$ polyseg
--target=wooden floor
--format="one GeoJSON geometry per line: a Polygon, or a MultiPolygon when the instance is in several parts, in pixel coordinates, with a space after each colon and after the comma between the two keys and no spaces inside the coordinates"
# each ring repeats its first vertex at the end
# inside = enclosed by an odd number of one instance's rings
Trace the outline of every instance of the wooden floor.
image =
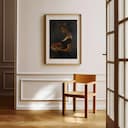
{"type": "Polygon", "coordinates": [[[85,119],[83,113],[79,112],[73,113],[70,111],[66,111],[66,115],[64,116],[62,116],[61,111],[23,111],[5,110],[0,110],[0,128],[105,128],[105,111],[97,111],[96,114],[90,113],[89,114],[87,119],[85,119]]]}

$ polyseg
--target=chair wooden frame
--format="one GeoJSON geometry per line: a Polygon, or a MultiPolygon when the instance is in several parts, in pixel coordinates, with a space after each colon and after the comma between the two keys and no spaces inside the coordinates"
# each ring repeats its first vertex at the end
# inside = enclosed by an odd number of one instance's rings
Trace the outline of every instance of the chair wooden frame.
{"type": "Polygon", "coordinates": [[[72,81],[67,81],[63,82],[62,95],[63,93],[62,102],[62,114],[65,115],[66,103],[66,97],[72,97],[73,99],[73,110],[75,113],[76,109],[76,98],[84,98],[85,104],[84,103],[85,107],[84,108],[85,118],[87,118],[88,114],[88,97],[92,96],[93,98],[93,113],[97,112],[96,111],[96,75],[92,75],[88,74],[90,75],[82,74],[74,74],[74,80],[72,81]],[[83,92],[77,91],[77,87],[76,83],[84,83],[84,90],[83,92]],[[73,86],[73,91],[68,91],[67,86],[69,86],[69,84],[72,84],[73,86]],[[93,90],[92,92],[88,92],[88,86],[90,86],[93,85],[93,90]]]}

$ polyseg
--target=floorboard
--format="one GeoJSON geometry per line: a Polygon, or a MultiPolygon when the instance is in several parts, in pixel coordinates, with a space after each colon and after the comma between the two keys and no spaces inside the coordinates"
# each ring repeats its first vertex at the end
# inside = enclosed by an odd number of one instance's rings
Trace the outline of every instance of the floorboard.
{"type": "Polygon", "coordinates": [[[66,111],[66,115],[64,116],[63,117],[61,111],[23,111],[5,110],[0,110],[0,128],[105,128],[105,122],[106,118],[105,115],[105,111],[97,111],[96,114],[89,112],[88,117],[87,119],[84,118],[84,114],[80,111],[78,111],[75,113],[74,113],[71,111],[66,111]]]}

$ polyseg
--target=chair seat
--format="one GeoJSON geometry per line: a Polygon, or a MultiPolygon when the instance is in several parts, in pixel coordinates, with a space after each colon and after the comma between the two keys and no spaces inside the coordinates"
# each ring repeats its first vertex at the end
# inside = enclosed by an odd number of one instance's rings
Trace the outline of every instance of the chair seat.
{"type": "MultiPolygon", "coordinates": [[[[68,91],[63,94],[70,97],[72,97],[77,96],[81,98],[84,98],[85,96],[84,92],[76,91],[68,91]]],[[[96,96],[96,93],[90,92],[88,92],[88,96],[91,97],[92,96],[96,96]]]]}

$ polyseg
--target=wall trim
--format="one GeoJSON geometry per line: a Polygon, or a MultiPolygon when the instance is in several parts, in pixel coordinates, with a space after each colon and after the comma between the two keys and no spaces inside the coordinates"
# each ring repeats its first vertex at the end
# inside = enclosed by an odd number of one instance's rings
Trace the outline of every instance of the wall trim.
{"type": "MultiPolygon", "coordinates": [[[[28,75],[29,74],[23,75],[17,75],[17,90],[16,94],[17,96],[16,105],[16,109],[19,110],[61,110],[62,106],[61,105],[61,101],[62,103],[61,97],[58,99],[53,99],[51,100],[47,99],[45,100],[27,99],[23,97],[22,96],[22,87],[25,81],[26,82],[40,82],[61,82],[69,80],[73,79],[72,78],[72,74],[64,73],[58,74],[56,73],[52,74],[46,73],[48,74],[37,74],[39,75],[34,74],[28,75]],[[31,107],[30,106],[31,104],[35,105],[31,107]]],[[[101,97],[97,97],[96,101],[97,105],[97,110],[105,110],[106,104],[105,106],[106,99],[101,97]]],[[[98,78],[97,82],[99,83],[103,82],[103,84],[99,84],[99,86],[103,85],[105,82],[105,76],[100,75],[98,78]]],[[[71,99],[67,99],[67,109],[72,109],[72,104],[71,99]]],[[[81,109],[81,104],[83,103],[82,99],[78,99],[80,100],[77,100],[79,107],[78,105],[78,109],[81,109]]],[[[92,104],[90,104],[92,102],[89,98],[89,104],[89,108],[92,108],[92,104]]]]}
{"type": "Polygon", "coordinates": [[[35,102],[46,101],[44,102],[49,101],[61,101],[61,99],[59,98],[52,100],[40,100],[28,99],[24,98],[22,94],[23,94],[23,90],[22,92],[23,89],[23,85],[25,84],[22,84],[26,81],[27,82],[61,82],[61,83],[65,81],[67,81],[67,79],[62,79],[64,80],[58,79],[59,80],[53,79],[37,79],[33,78],[35,79],[30,78],[32,79],[28,78],[21,78],[20,81],[20,85],[19,90],[18,90],[20,95],[19,98],[20,102],[35,102]]]}
{"type": "MultiPolygon", "coordinates": [[[[32,102],[26,105],[27,104],[17,105],[16,110],[62,110],[62,104],[60,100],[59,102],[57,101],[52,102],[54,101],[51,102],[50,101],[46,102],[42,102],[38,103],[38,105],[39,107],[33,105],[36,104],[36,102],[32,102]],[[46,106],[47,103],[53,103],[51,104],[46,106]],[[30,107],[32,104],[33,106],[34,107],[30,107]]],[[[105,105],[106,100],[97,100],[96,103],[97,103],[96,110],[106,110],[106,103],[105,105]]],[[[82,101],[78,101],[79,103],[77,103],[77,110],[82,110],[84,109],[84,105],[80,105],[83,104],[79,102],[84,102],[82,101]]],[[[66,106],[66,110],[72,110],[72,104],[69,102],[67,102],[66,106]]],[[[92,104],[91,102],[93,101],[89,101],[89,105],[88,106],[89,110],[92,110],[92,104]]]]}
{"type": "Polygon", "coordinates": [[[106,76],[106,74],[100,73],[89,73],[91,72],[87,73],[79,72],[74,72],[68,73],[64,72],[60,73],[56,72],[52,73],[42,72],[17,72],[16,75],[72,75],[76,73],[77,74],[96,74],[98,76],[106,76]]]}
{"type": "MultiPolygon", "coordinates": [[[[66,77],[68,76],[73,77],[73,74],[75,73],[38,73],[40,72],[28,73],[29,72],[25,73],[23,72],[19,74],[16,74],[17,77],[26,77],[30,76],[28,77],[40,76],[44,77],[45,76],[50,78],[48,80],[52,79],[49,77],[56,76],[65,76],[63,77],[67,76],[66,77]]],[[[106,75],[104,74],[96,74],[96,79],[97,77],[96,82],[105,82],[106,80],[106,75]]],[[[34,80],[32,79],[38,80],[34,78],[32,78],[29,80],[34,80]]],[[[86,73],[89,74],[95,74],[93,73],[86,73]]],[[[61,81],[59,82],[64,81],[64,79],[62,80],[59,80],[61,81]]],[[[23,79],[21,80],[25,80],[25,78],[23,79]]],[[[66,80],[68,79],[65,79],[65,81],[66,80]]],[[[77,74],[79,74],[78,72],[77,74]]],[[[82,74],[81,72],[80,74],[82,74]]],[[[27,80],[28,80],[27,78],[26,81],[27,80]]],[[[71,80],[70,78],[69,80],[71,80]]]]}
{"type": "MultiPolygon", "coordinates": [[[[21,77],[20,82],[19,90],[18,90],[20,95],[19,98],[20,101],[22,102],[26,101],[24,102],[34,102],[47,101],[61,101],[61,99],[60,98],[52,100],[40,100],[28,99],[24,98],[22,94],[23,94],[23,90],[22,92],[23,89],[23,86],[25,81],[28,82],[61,82],[61,83],[65,81],[67,81],[67,79],[62,79],[64,80],[58,79],[59,80],[51,79],[37,79],[33,78],[35,79],[30,78],[32,79],[28,78],[22,78],[21,77]]],[[[97,99],[97,100],[102,101],[105,99],[99,98],[101,99],[97,99]]],[[[81,101],[83,100],[78,100],[81,101]]]]}
{"type": "Polygon", "coordinates": [[[5,11],[6,13],[5,8],[5,3],[6,5],[5,0],[3,0],[3,49],[2,54],[3,52],[2,57],[2,62],[7,63],[14,63],[15,61],[14,60],[10,60],[6,59],[6,55],[5,50],[6,50],[5,45],[6,42],[5,41],[6,38],[5,33],[5,25],[6,27],[5,23],[6,19],[5,18],[5,11]]]}
{"type": "Polygon", "coordinates": [[[20,22],[20,1],[18,0],[16,2],[16,8],[17,6],[16,10],[17,14],[16,12],[16,22],[17,20],[16,25],[17,25],[16,28],[16,33],[17,31],[16,35],[17,39],[16,37],[16,52],[15,50],[16,54],[16,74],[18,71],[19,65],[18,67],[19,63],[18,59],[19,55],[19,51],[18,53],[20,39],[19,37],[20,33],[20,24],[19,26],[20,22]]]}
{"type": "Polygon", "coordinates": [[[6,87],[5,81],[6,83],[5,78],[7,74],[14,74],[14,72],[12,71],[4,71],[3,74],[3,89],[6,90],[13,90],[15,88],[11,87],[10,88],[6,87]]]}
{"type": "Polygon", "coordinates": [[[12,92],[0,92],[0,96],[14,96],[14,93],[12,92]]]}
{"type": "Polygon", "coordinates": [[[16,67],[12,66],[7,66],[3,65],[1,66],[0,64],[0,68],[4,69],[2,68],[9,69],[14,69],[16,67]]]}

